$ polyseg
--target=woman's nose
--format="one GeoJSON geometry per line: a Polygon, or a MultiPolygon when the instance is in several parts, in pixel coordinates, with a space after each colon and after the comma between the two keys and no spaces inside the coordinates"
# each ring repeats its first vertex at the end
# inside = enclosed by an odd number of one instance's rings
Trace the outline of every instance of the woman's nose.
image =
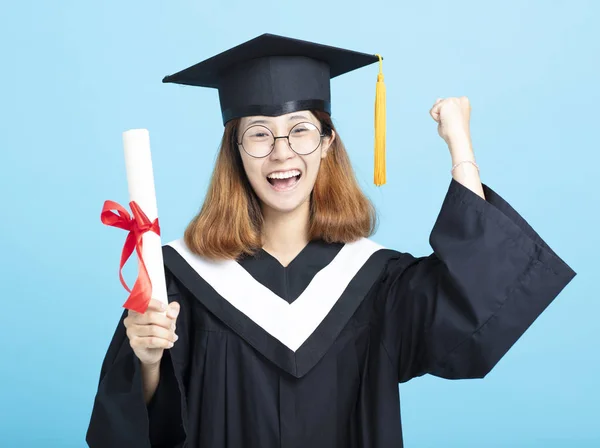
{"type": "Polygon", "coordinates": [[[274,147],[271,155],[272,159],[277,160],[285,160],[294,157],[295,154],[293,150],[290,148],[289,143],[287,138],[277,138],[274,143],[274,147]]]}

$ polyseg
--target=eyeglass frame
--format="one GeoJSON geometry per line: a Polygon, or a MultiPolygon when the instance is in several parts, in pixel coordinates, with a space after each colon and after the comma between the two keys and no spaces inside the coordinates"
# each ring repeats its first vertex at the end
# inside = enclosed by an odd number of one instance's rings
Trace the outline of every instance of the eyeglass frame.
{"type": "Polygon", "coordinates": [[[290,130],[287,136],[275,136],[269,127],[260,124],[256,124],[252,125],[245,129],[242,135],[242,141],[238,142],[236,138],[236,144],[242,147],[242,148],[247,155],[253,158],[257,158],[258,159],[268,157],[274,150],[276,143],[278,139],[287,139],[288,147],[296,154],[300,156],[304,156],[309,155],[313,153],[321,146],[323,137],[328,135],[318,128],[314,123],[308,121],[304,121],[295,124],[290,130]],[[320,139],[318,144],[311,152],[304,154],[299,153],[294,150],[289,139],[293,129],[302,124],[309,124],[313,126],[320,131],[319,135],[320,139]],[[271,145],[271,149],[266,155],[262,156],[255,156],[251,154],[244,148],[243,141],[243,137],[247,131],[254,127],[263,127],[269,131],[273,138],[273,144],[271,145]]]}

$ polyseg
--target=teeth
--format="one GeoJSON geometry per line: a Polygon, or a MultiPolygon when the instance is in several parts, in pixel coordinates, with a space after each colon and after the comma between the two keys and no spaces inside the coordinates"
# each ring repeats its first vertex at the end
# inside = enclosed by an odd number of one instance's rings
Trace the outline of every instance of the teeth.
{"type": "Polygon", "coordinates": [[[299,170],[291,170],[289,171],[279,172],[275,172],[270,174],[267,176],[268,178],[279,179],[284,179],[300,175],[301,174],[299,170]]]}

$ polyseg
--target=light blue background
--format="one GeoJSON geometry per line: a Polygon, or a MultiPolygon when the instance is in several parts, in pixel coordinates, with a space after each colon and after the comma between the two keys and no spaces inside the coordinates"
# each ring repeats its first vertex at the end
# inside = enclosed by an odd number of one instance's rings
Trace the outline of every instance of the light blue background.
{"type": "MultiPolygon", "coordinates": [[[[600,447],[598,298],[599,200],[595,182],[599,176],[598,122],[600,67],[599,3],[591,1],[361,1],[224,1],[36,1],[3,2],[0,12],[0,181],[1,202],[0,275],[1,293],[0,445],[8,447],[82,447],[101,362],[126,296],[116,275],[125,232],[103,226],[98,218],[105,198],[128,203],[121,132],[140,126],[150,130],[158,201],[164,242],[178,238],[201,204],[222,130],[216,91],[161,84],[162,77],[262,33],[270,32],[383,55],[388,97],[388,184],[380,190],[372,186],[372,122],[376,64],[332,81],[334,118],[363,186],[379,208],[381,223],[375,241],[419,256],[429,253],[428,237],[450,180],[450,156],[428,112],[437,97],[468,95],[472,102],[472,135],[483,181],[502,194],[579,274],[485,380],[448,381],[430,377],[414,380],[401,388],[406,447],[600,447]]],[[[128,284],[134,282],[135,270],[126,269],[128,284]]]]}

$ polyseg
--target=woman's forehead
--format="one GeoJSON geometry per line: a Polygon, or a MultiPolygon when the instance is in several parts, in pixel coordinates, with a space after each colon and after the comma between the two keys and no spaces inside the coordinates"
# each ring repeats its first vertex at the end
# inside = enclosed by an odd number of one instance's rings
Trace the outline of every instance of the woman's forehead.
{"type": "Polygon", "coordinates": [[[241,120],[241,126],[244,127],[254,124],[277,125],[285,125],[292,122],[297,122],[303,120],[313,122],[317,119],[310,111],[296,111],[290,113],[277,116],[260,116],[262,115],[243,117],[241,120]]]}

